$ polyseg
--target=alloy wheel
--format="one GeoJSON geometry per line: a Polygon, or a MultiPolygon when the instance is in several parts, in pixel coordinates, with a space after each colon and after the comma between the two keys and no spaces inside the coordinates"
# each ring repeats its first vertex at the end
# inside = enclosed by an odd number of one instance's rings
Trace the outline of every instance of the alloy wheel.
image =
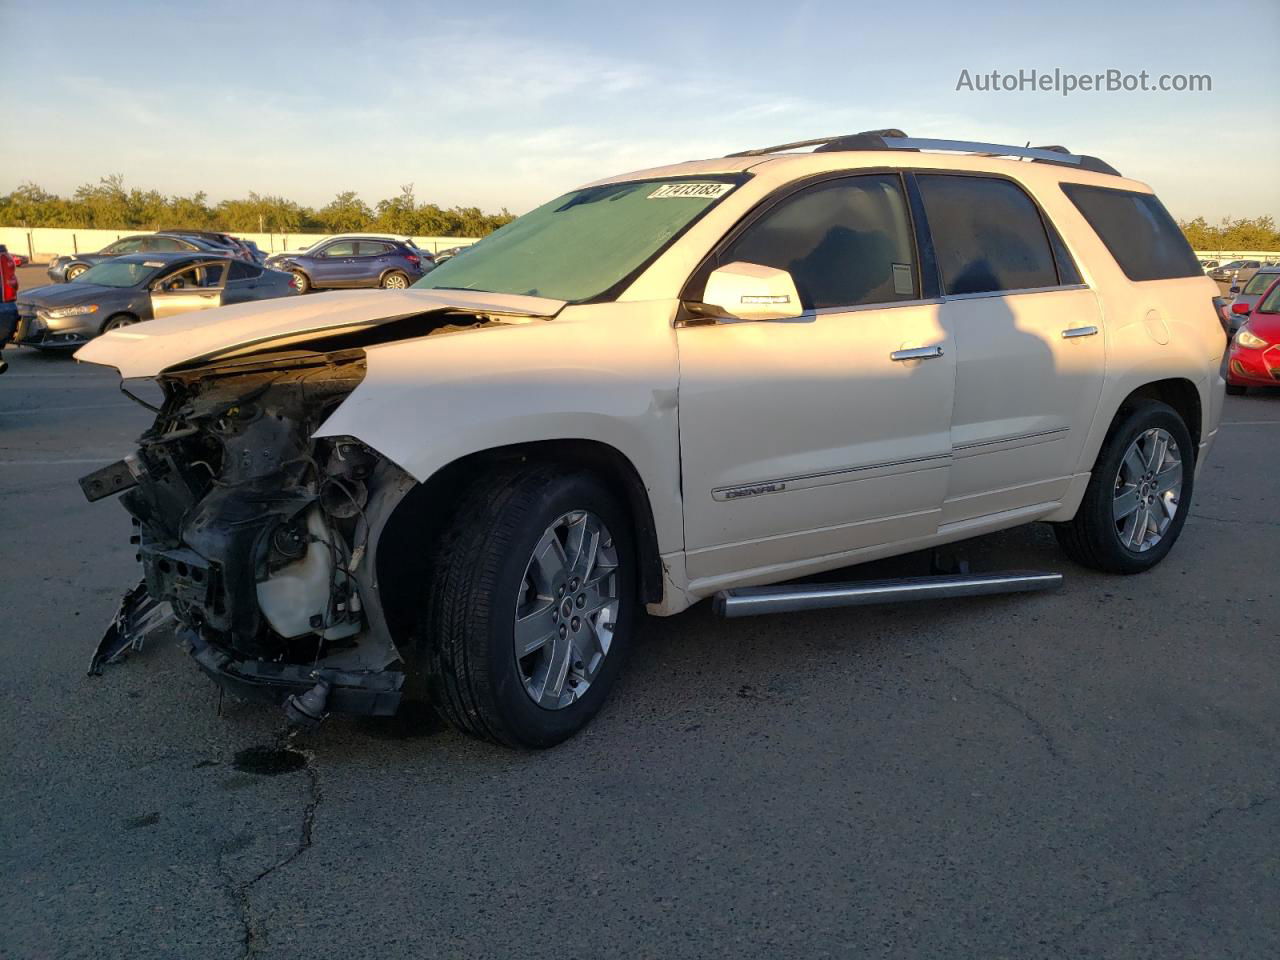
{"type": "Polygon", "coordinates": [[[1166,534],[1180,506],[1183,472],[1178,445],[1169,432],[1158,427],[1143,431],[1130,444],[1121,462],[1115,481],[1113,500],[1113,516],[1117,535],[1122,545],[1135,552],[1146,552],[1160,542],[1166,534]]]}
{"type": "Polygon", "coordinates": [[[565,513],[546,528],[528,561],[515,611],[513,636],[515,661],[527,695],[541,707],[552,710],[563,709],[583,696],[599,672],[611,645],[619,609],[618,552],[610,532],[598,516],[585,510],[565,513]]]}

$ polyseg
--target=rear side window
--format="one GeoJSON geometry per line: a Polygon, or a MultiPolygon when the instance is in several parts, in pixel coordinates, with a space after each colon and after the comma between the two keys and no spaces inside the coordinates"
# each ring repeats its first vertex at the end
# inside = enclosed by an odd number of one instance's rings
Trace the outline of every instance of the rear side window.
{"type": "Polygon", "coordinates": [[[1175,221],[1154,195],[1063,182],[1062,189],[1096,232],[1127,277],[1134,281],[1159,280],[1203,275],[1203,269],[1175,221]]]}
{"type": "Polygon", "coordinates": [[[814,185],[782,201],[754,222],[717,257],[720,265],[741,261],[789,270],[804,309],[857,306],[915,299],[919,296],[913,236],[900,177],[896,175],[866,175],[814,185]]]}
{"type": "Polygon", "coordinates": [[[368,241],[358,241],[358,256],[382,256],[392,252],[392,246],[386,242],[368,241]]]}
{"type": "Polygon", "coordinates": [[[941,273],[944,293],[951,295],[982,293],[1058,286],[1059,281],[1048,234],[1037,207],[1022,189],[1008,180],[983,177],[923,174],[917,176],[941,273]]]}
{"type": "Polygon", "coordinates": [[[263,269],[243,261],[236,260],[231,263],[229,270],[229,281],[245,280],[256,278],[261,275],[263,269]]]}
{"type": "Polygon", "coordinates": [[[175,238],[157,236],[148,239],[147,246],[149,250],[171,252],[179,252],[191,248],[175,238]]]}

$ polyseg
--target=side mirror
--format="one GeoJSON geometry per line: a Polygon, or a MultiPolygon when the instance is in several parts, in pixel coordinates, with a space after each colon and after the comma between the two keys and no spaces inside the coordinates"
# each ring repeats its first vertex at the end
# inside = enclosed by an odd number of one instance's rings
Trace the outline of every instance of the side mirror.
{"type": "Polygon", "coordinates": [[[748,320],[779,320],[799,317],[804,312],[794,282],[787,270],[739,261],[718,268],[709,275],[699,313],[710,318],[748,320]]]}

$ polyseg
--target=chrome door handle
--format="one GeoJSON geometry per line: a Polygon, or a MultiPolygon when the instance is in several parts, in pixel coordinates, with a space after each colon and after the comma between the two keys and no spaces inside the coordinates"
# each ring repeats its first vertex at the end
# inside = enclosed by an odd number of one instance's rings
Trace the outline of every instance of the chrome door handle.
{"type": "Polygon", "coordinates": [[[1088,326],[1074,327],[1063,330],[1061,334],[1063,338],[1073,338],[1096,335],[1099,331],[1097,326],[1088,326]]]}
{"type": "Polygon", "coordinates": [[[897,362],[921,359],[937,358],[943,356],[943,348],[939,345],[926,347],[908,348],[895,351],[890,354],[890,360],[897,362]]]}

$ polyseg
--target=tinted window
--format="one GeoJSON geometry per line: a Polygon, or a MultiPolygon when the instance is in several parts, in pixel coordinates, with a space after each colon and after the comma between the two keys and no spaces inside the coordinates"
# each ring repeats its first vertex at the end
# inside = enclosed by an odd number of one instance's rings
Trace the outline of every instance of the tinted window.
{"type": "Polygon", "coordinates": [[[1277,277],[1277,273],[1265,273],[1261,272],[1256,274],[1247,282],[1242,291],[1243,295],[1259,295],[1264,292],[1277,277]]]}
{"type": "Polygon", "coordinates": [[[355,256],[355,242],[351,241],[341,241],[328,246],[318,253],[318,256],[327,257],[348,257],[355,256]]]}
{"type": "Polygon", "coordinates": [[[230,266],[229,280],[233,281],[251,279],[256,278],[261,275],[262,269],[246,262],[237,260],[232,262],[230,266]]]}
{"type": "Polygon", "coordinates": [[[1203,270],[1177,224],[1155,196],[1135,192],[1064,183],[1063,190],[1096,232],[1129,280],[1140,281],[1200,276],[1203,270]]]}
{"type": "Polygon", "coordinates": [[[143,242],[147,238],[141,237],[134,237],[120,240],[103,249],[103,253],[120,254],[141,251],[143,242]]]}
{"type": "Polygon", "coordinates": [[[925,174],[917,176],[939,264],[945,294],[961,294],[1050,287],[1059,283],[1049,239],[1038,210],[1024,191],[1010,181],[992,178],[925,174]]]}
{"type": "Polygon", "coordinates": [[[917,273],[913,240],[900,178],[894,174],[848,178],[816,185],[782,201],[756,220],[718,256],[719,265],[742,261],[789,270],[805,309],[884,303],[918,298],[917,273]]]}
{"type": "Polygon", "coordinates": [[[148,244],[148,249],[156,251],[177,252],[190,249],[192,248],[175,238],[158,236],[149,239],[148,244]]]}
{"type": "Polygon", "coordinates": [[[384,242],[370,241],[360,241],[357,246],[359,256],[379,256],[386,255],[392,251],[391,245],[384,242]]]}

